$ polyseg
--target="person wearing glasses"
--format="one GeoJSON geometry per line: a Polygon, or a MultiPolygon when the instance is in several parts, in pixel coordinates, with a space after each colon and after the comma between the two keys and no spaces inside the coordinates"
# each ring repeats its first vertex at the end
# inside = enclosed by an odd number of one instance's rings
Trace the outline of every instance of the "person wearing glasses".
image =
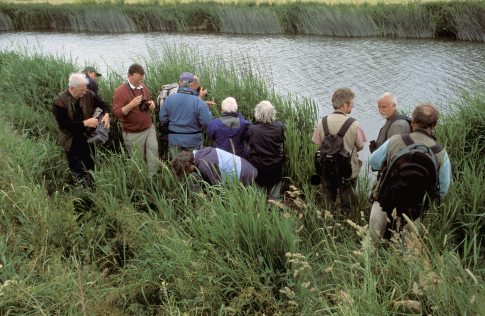
{"type": "Polygon", "coordinates": [[[156,134],[156,130],[151,117],[151,113],[155,108],[155,104],[150,96],[150,92],[143,82],[145,72],[142,66],[135,63],[129,67],[127,81],[121,84],[115,91],[113,95],[113,113],[121,121],[123,132],[123,138],[126,149],[130,155],[136,154],[146,162],[149,176],[152,176],[157,173],[159,166],[159,161],[158,142],[156,134]]]}

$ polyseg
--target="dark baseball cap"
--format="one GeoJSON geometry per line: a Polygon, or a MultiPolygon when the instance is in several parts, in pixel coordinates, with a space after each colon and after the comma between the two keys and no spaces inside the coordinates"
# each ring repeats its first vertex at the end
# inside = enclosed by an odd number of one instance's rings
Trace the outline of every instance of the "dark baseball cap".
{"type": "Polygon", "coordinates": [[[180,75],[179,80],[179,82],[183,84],[187,84],[193,82],[195,78],[195,75],[192,73],[188,72],[184,72],[180,75]]]}
{"type": "Polygon", "coordinates": [[[94,72],[95,72],[97,77],[103,76],[102,75],[102,74],[97,72],[97,71],[94,67],[88,66],[84,68],[83,73],[94,72]]]}

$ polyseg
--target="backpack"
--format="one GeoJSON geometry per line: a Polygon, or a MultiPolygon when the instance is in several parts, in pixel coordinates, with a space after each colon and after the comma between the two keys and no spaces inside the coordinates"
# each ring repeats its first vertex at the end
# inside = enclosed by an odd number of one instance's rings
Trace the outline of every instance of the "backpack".
{"type": "Polygon", "coordinates": [[[163,104],[167,96],[169,96],[169,95],[177,92],[179,86],[178,83],[172,83],[170,84],[162,85],[161,90],[156,100],[156,104],[160,107],[164,105],[163,104]]]}
{"type": "Polygon", "coordinates": [[[333,186],[339,187],[343,183],[344,179],[349,179],[352,173],[351,160],[351,154],[344,147],[343,137],[356,119],[348,117],[336,135],[330,134],[328,126],[327,117],[322,117],[322,124],[325,136],[323,141],[315,155],[315,165],[316,173],[322,176],[325,181],[333,186]]]}
{"type": "Polygon", "coordinates": [[[405,213],[410,219],[414,220],[420,216],[423,208],[427,206],[429,200],[439,200],[439,187],[438,160],[436,154],[442,150],[442,145],[436,144],[431,147],[421,144],[416,144],[409,135],[400,135],[406,146],[399,151],[392,159],[389,164],[384,166],[376,200],[379,202],[383,210],[387,213],[390,219],[394,209],[396,209],[398,217],[405,213]]]}

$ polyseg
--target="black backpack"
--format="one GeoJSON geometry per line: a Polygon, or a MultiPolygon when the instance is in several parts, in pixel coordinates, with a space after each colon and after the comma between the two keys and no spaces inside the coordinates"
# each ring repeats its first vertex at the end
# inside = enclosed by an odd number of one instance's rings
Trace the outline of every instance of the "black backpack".
{"type": "Polygon", "coordinates": [[[322,118],[322,124],[325,136],[323,141],[315,155],[315,165],[316,173],[322,177],[326,182],[338,187],[342,184],[344,179],[349,179],[352,173],[351,160],[351,154],[344,147],[343,137],[356,119],[348,117],[336,135],[331,135],[328,127],[327,116],[322,118]]]}
{"type": "Polygon", "coordinates": [[[442,145],[436,144],[431,147],[421,144],[415,144],[409,135],[401,135],[402,139],[406,146],[400,150],[390,162],[389,164],[384,166],[380,184],[377,195],[377,200],[390,219],[394,209],[396,209],[398,217],[405,213],[410,219],[414,220],[420,216],[422,211],[427,205],[430,200],[439,200],[439,189],[438,160],[436,154],[442,150],[442,145]]]}

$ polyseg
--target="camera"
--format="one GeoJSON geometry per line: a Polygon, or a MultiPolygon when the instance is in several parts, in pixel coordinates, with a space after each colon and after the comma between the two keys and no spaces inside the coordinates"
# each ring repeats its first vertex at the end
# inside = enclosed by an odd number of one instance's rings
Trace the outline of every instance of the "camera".
{"type": "Polygon", "coordinates": [[[96,128],[90,129],[89,130],[87,142],[88,144],[95,143],[103,144],[108,140],[109,136],[109,129],[105,128],[102,122],[101,122],[103,110],[98,107],[95,110],[94,115],[93,113],[92,118],[95,118],[99,120],[99,122],[96,128]]]}
{"type": "Polygon", "coordinates": [[[148,100],[143,96],[139,105],[140,109],[140,110],[145,112],[149,110],[149,107],[148,100]]]}

